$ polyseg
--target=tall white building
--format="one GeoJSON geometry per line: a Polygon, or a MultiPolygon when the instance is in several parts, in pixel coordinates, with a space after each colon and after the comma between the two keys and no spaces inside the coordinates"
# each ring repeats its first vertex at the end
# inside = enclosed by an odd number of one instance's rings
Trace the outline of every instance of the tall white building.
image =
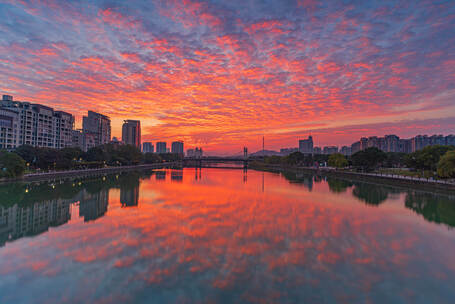
{"type": "MultiPolygon", "coordinates": [[[[74,116],[68,113],[61,111],[56,111],[52,108],[43,105],[26,102],[14,101],[12,96],[7,95],[3,95],[1,103],[2,110],[8,110],[16,113],[18,121],[17,126],[17,140],[14,148],[21,145],[30,145],[38,147],[56,148],[58,149],[72,146],[72,131],[74,127],[74,116]]],[[[3,124],[8,124],[6,119],[5,118],[3,124]]]]}
{"type": "Polygon", "coordinates": [[[0,149],[4,149],[11,150],[19,146],[19,116],[17,112],[7,109],[0,108],[0,149]]]}

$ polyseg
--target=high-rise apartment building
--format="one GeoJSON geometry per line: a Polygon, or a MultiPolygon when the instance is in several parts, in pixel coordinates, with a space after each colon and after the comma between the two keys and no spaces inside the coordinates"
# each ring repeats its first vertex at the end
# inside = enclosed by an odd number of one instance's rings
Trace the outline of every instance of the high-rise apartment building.
{"type": "Polygon", "coordinates": [[[399,141],[399,137],[395,135],[385,135],[385,140],[386,148],[385,152],[400,152],[398,151],[399,141]]]}
{"type": "Polygon", "coordinates": [[[88,111],[88,115],[83,117],[83,134],[90,134],[94,139],[95,146],[103,145],[104,144],[108,144],[111,140],[111,122],[109,117],[92,111],[88,111]]]}
{"type": "Polygon", "coordinates": [[[16,147],[22,145],[30,145],[38,147],[56,148],[58,149],[72,146],[72,131],[74,127],[74,116],[68,113],[61,111],[56,111],[52,108],[43,105],[26,102],[14,101],[12,96],[7,95],[3,95],[1,104],[1,108],[9,110],[17,113],[17,134],[18,138],[16,143],[16,147]]]}
{"type": "Polygon", "coordinates": [[[352,155],[351,154],[351,147],[349,146],[344,146],[340,149],[340,153],[346,156],[352,155]]]}
{"type": "Polygon", "coordinates": [[[428,146],[437,145],[455,145],[455,135],[449,135],[444,137],[443,135],[434,135],[430,136],[424,135],[418,135],[409,139],[401,139],[396,135],[385,135],[387,136],[381,137],[372,136],[368,138],[362,137],[360,141],[356,142],[351,145],[351,153],[353,154],[369,147],[375,147],[385,152],[411,153],[422,149],[428,146]]]}
{"type": "Polygon", "coordinates": [[[156,145],[156,152],[160,154],[166,153],[167,152],[166,143],[167,142],[157,142],[156,145]]]}
{"type": "Polygon", "coordinates": [[[361,142],[359,141],[355,142],[351,145],[351,154],[354,154],[360,151],[361,151],[361,142]]]}
{"type": "Polygon", "coordinates": [[[171,147],[171,153],[184,155],[184,145],[183,141],[174,141],[176,142],[172,142],[171,147]]]}
{"type": "Polygon", "coordinates": [[[449,135],[445,137],[446,143],[444,144],[449,145],[454,145],[455,147],[455,135],[449,135]]]}
{"type": "Polygon", "coordinates": [[[153,143],[149,142],[144,142],[143,145],[142,152],[145,153],[154,153],[154,147],[153,143]]]}
{"type": "Polygon", "coordinates": [[[317,147],[317,146],[313,148],[313,153],[318,155],[322,154],[322,150],[321,147],[317,147]]]}
{"type": "Polygon", "coordinates": [[[135,146],[139,149],[141,149],[141,130],[140,121],[136,120],[125,120],[122,127],[122,143],[135,146]]]}
{"type": "Polygon", "coordinates": [[[412,152],[414,152],[422,149],[430,145],[430,141],[427,135],[418,135],[411,139],[411,148],[412,152]]]}
{"type": "Polygon", "coordinates": [[[84,130],[73,130],[72,135],[73,133],[72,139],[73,143],[73,147],[79,147],[82,151],[86,152],[90,149],[96,146],[95,141],[95,134],[91,133],[86,133],[82,131],[84,130]]]}
{"type": "Polygon", "coordinates": [[[312,136],[309,136],[308,139],[299,140],[299,150],[301,153],[308,154],[313,154],[313,141],[312,136]]]}
{"type": "Polygon", "coordinates": [[[336,153],[338,153],[338,147],[336,146],[327,146],[323,148],[323,154],[330,155],[336,153]]]}
{"type": "Polygon", "coordinates": [[[0,149],[12,150],[18,147],[19,143],[19,116],[17,112],[7,109],[0,108],[0,149]]]}

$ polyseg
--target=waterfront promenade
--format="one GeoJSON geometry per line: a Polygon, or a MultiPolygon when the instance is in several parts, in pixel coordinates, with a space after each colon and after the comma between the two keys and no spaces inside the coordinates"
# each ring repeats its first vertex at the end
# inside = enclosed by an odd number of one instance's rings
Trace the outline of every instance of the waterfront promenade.
{"type": "Polygon", "coordinates": [[[313,167],[293,167],[278,165],[270,165],[260,164],[259,166],[253,165],[250,168],[260,170],[285,171],[289,171],[306,173],[311,174],[317,174],[349,179],[366,180],[398,186],[408,186],[425,188],[426,189],[450,191],[455,191],[455,180],[443,180],[431,179],[391,174],[377,173],[356,172],[345,170],[326,167],[319,168],[313,167]]]}
{"type": "Polygon", "coordinates": [[[59,171],[45,172],[25,174],[22,178],[14,179],[4,179],[0,181],[1,182],[21,181],[30,182],[44,180],[63,179],[67,179],[83,177],[98,176],[109,174],[119,173],[123,172],[141,170],[167,168],[165,167],[181,166],[181,162],[169,162],[165,163],[160,163],[139,165],[111,167],[91,169],[69,170],[63,171],[59,171]]]}

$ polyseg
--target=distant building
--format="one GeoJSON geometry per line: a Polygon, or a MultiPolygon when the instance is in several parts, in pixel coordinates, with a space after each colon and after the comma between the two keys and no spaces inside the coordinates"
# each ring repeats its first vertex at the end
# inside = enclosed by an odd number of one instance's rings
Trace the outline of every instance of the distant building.
{"type": "Polygon", "coordinates": [[[174,141],[176,142],[172,142],[171,147],[171,152],[175,154],[179,154],[183,155],[184,153],[184,145],[183,141],[174,141]]]}
{"type": "Polygon", "coordinates": [[[368,148],[368,138],[364,137],[363,136],[360,140],[360,150],[363,150],[368,148]]]}
{"type": "Polygon", "coordinates": [[[390,152],[411,153],[422,149],[428,146],[437,145],[455,145],[455,135],[448,135],[444,137],[443,135],[434,135],[430,136],[424,135],[418,135],[409,139],[401,139],[396,135],[387,135],[383,137],[372,136],[368,138],[362,137],[360,141],[356,142],[351,145],[351,153],[353,154],[369,147],[375,147],[385,152],[390,152]]]}
{"type": "Polygon", "coordinates": [[[7,149],[12,149],[22,145],[31,145],[37,147],[43,147],[59,149],[72,146],[72,131],[74,128],[74,116],[68,113],[61,111],[57,111],[50,107],[39,104],[35,104],[27,102],[14,101],[12,96],[3,94],[1,103],[2,115],[2,124],[5,126],[1,137],[6,136],[6,142],[0,142],[7,149]],[[12,112],[16,113],[15,116],[12,112]]]}
{"type": "Polygon", "coordinates": [[[340,150],[340,153],[346,156],[350,156],[351,154],[351,147],[347,146],[343,146],[340,150]]]}
{"type": "Polygon", "coordinates": [[[323,154],[330,155],[336,153],[338,153],[338,147],[336,146],[327,146],[323,148],[323,154]]]}
{"type": "Polygon", "coordinates": [[[122,127],[122,142],[125,144],[132,145],[136,147],[140,150],[141,148],[141,128],[140,121],[138,120],[125,120],[122,127]]]}
{"type": "Polygon", "coordinates": [[[359,141],[356,142],[351,145],[351,154],[354,154],[360,151],[361,149],[361,142],[359,141]]]}
{"type": "Polygon", "coordinates": [[[88,111],[88,115],[83,117],[83,125],[82,130],[84,134],[90,134],[94,141],[95,146],[107,144],[111,141],[111,122],[109,117],[92,111],[88,111]]]}
{"type": "Polygon", "coordinates": [[[414,152],[422,149],[430,145],[430,141],[427,135],[418,135],[411,139],[411,151],[414,152]]]}
{"type": "Polygon", "coordinates": [[[446,140],[444,136],[442,135],[433,135],[429,137],[430,143],[430,145],[446,145],[446,140]]]}
{"type": "Polygon", "coordinates": [[[91,133],[85,133],[81,130],[73,130],[72,133],[72,146],[80,148],[82,151],[86,152],[90,149],[96,146],[95,141],[95,134],[91,133]]]}
{"type": "Polygon", "coordinates": [[[156,145],[156,152],[160,154],[166,153],[167,152],[166,143],[167,142],[157,142],[156,145]]]}
{"type": "Polygon", "coordinates": [[[322,150],[321,147],[314,147],[313,150],[313,154],[317,154],[318,155],[322,154],[322,150]]]}
{"type": "Polygon", "coordinates": [[[386,135],[385,138],[386,145],[386,149],[385,152],[400,152],[398,151],[399,141],[399,137],[395,135],[386,135]]]}
{"type": "Polygon", "coordinates": [[[455,147],[455,135],[449,135],[445,137],[446,143],[446,145],[454,145],[455,147]]]}
{"type": "Polygon", "coordinates": [[[379,138],[376,136],[371,136],[373,137],[369,137],[367,142],[367,146],[368,148],[373,147],[379,148],[380,144],[379,138]]]}
{"type": "MultiPolygon", "coordinates": [[[[412,149],[412,143],[411,139],[399,139],[398,144],[398,151],[396,152],[407,153],[411,153],[412,149]]],[[[384,149],[380,149],[383,150],[384,152],[384,149]]]]}
{"type": "Polygon", "coordinates": [[[152,142],[145,142],[143,143],[142,152],[145,153],[154,153],[154,146],[152,142]]]}
{"type": "Polygon", "coordinates": [[[187,152],[187,157],[192,157],[199,158],[203,156],[203,152],[202,148],[195,147],[197,148],[193,149],[188,149],[187,152]]]}
{"type": "Polygon", "coordinates": [[[202,157],[203,155],[203,149],[201,147],[199,148],[196,147],[195,150],[195,157],[202,157]]]}
{"type": "Polygon", "coordinates": [[[313,141],[312,136],[309,136],[308,139],[299,140],[299,150],[301,153],[308,154],[313,154],[313,141]]]}

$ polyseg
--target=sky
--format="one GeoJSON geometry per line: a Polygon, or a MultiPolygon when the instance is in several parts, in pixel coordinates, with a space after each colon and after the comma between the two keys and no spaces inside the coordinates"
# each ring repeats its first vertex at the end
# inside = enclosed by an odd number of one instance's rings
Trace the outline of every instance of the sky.
{"type": "Polygon", "coordinates": [[[72,113],[76,116],[76,127],[81,127],[82,116],[90,109],[111,116],[113,136],[121,137],[121,122],[126,119],[140,119],[142,127],[142,141],[163,141],[183,140],[186,148],[201,146],[210,154],[240,154],[245,145],[251,152],[260,149],[264,135],[266,150],[298,146],[298,140],[312,135],[317,146],[350,144],[363,136],[394,134],[407,138],[420,134],[455,134],[455,1],[380,1],[252,0],[206,1],[200,0],[114,1],[0,0],[0,93],[13,95],[16,100],[36,102],[72,113]]]}

